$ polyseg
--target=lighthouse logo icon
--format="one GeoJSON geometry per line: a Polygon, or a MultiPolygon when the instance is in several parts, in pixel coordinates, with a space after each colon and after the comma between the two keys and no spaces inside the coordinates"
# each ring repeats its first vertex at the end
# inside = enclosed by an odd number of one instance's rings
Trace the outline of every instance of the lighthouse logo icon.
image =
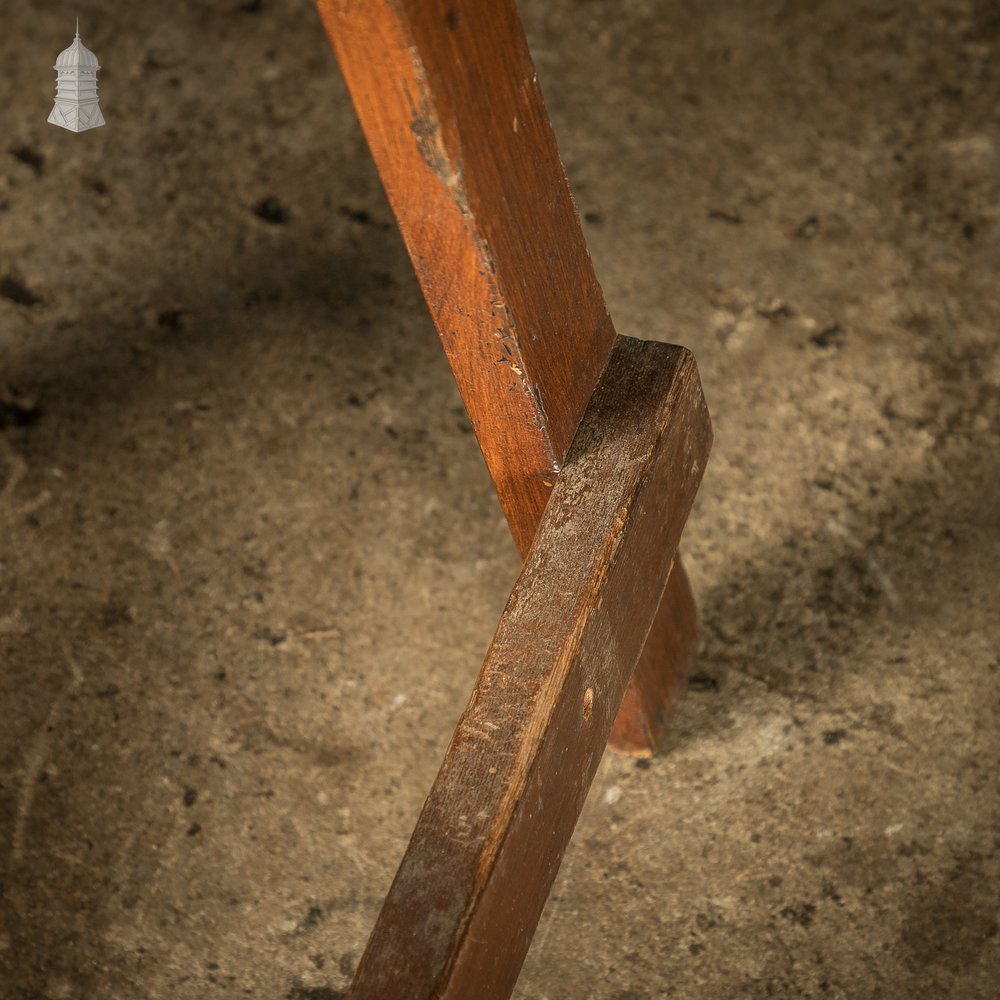
{"type": "Polygon", "coordinates": [[[72,44],[58,55],[54,68],[57,74],[57,92],[54,105],[47,121],[72,131],[78,132],[104,125],[105,121],[99,106],[97,91],[97,72],[101,67],[95,54],[83,45],[79,33],[79,19],[77,19],[76,34],[72,44]]]}

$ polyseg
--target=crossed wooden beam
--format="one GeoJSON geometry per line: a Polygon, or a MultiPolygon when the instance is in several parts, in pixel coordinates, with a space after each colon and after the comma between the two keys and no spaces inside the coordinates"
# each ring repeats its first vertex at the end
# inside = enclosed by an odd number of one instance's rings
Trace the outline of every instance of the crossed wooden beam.
{"type": "Polygon", "coordinates": [[[676,549],[711,446],[711,427],[693,357],[684,348],[616,336],[592,267],[513,0],[316,0],[523,562],[467,708],[459,723],[348,993],[350,1000],[416,1000],[509,997],[605,746],[642,757],[654,753],[695,654],[697,611],[676,549]]]}

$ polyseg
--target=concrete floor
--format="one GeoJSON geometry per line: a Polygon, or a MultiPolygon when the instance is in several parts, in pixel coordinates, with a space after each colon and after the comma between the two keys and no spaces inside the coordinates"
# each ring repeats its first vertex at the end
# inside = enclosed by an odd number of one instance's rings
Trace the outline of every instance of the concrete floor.
{"type": "MultiPolygon", "coordinates": [[[[153,5],[93,0],[80,9],[83,40],[99,54],[106,128],[78,136],[48,125],[55,54],[71,41],[73,10],[42,3],[5,9],[0,50],[6,80],[0,198],[0,998],[66,1000],[332,1000],[346,987],[517,571],[517,558],[318,20],[308,0],[153,5]]],[[[704,623],[701,662],[664,753],[650,763],[605,759],[519,982],[517,998],[994,998],[1000,995],[1000,734],[1000,285],[1000,21],[989,1],[934,0],[922,4],[523,0],[524,20],[600,277],[621,333],[685,343],[698,355],[718,442],[684,544],[704,623]]]]}

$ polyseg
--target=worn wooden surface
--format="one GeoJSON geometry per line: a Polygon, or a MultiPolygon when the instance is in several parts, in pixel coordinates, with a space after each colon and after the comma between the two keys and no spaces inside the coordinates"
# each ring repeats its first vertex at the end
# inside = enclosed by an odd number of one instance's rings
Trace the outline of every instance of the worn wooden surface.
{"type": "Polygon", "coordinates": [[[512,530],[522,551],[529,547],[551,487],[616,335],[590,262],[516,10],[508,0],[486,3],[469,0],[319,0],[319,7],[364,130],[512,530]]]}
{"type": "MultiPolygon", "coordinates": [[[[513,0],[317,0],[319,8],[513,534],[523,556],[527,552],[567,450],[614,341],[615,332],[594,273],[513,0]]],[[[667,705],[656,703],[688,673],[696,635],[695,604],[683,572],[672,578],[652,643],[640,661],[625,716],[613,734],[612,746],[625,752],[650,753],[662,737],[667,705]]]]}
{"type": "Polygon", "coordinates": [[[469,704],[459,724],[349,991],[350,1000],[422,1000],[432,998],[500,998],[509,996],[607,740],[626,686],[651,624],[708,455],[712,434],[692,356],[681,348],[620,338],[579,430],[532,547],[501,618],[469,704]]]}

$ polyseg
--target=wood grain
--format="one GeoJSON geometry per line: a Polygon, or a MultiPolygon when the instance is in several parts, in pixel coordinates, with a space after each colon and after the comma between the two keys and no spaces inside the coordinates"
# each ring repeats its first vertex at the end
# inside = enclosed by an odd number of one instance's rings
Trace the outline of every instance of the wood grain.
{"type": "Polygon", "coordinates": [[[620,338],[578,431],[531,549],[503,613],[468,706],[460,722],[349,991],[350,1000],[414,1000],[509,997],[546,898],[581,809],[634,666],[652,622],[711,445],[711,430],[693,358],[681,348],[620,338]]]}
{"type": "Polygon", "coordinates": [[[516,541],[523,552],[529,547],[554,479],[611,348],[615,334],[590,262],[516,11],[512,3],[432,0],[320,0],[319,7],[382,179],[516,541]]]}
{"type": "MultiPolygon", "coordinates": [[[[589,255],[513,0],[317,0],[320,11],[509,524],[522,556],[527,552],[574,433],[611,350],[615,334],[589,255]]],[[[615,731],[612,746],[627,753],[650,754],[663,736],[668,705],[657,703],[688,673],[696,641],[696,611],[682,571],[671,580],[652,644],[640,661],[625,717],[615,731]]]]}

